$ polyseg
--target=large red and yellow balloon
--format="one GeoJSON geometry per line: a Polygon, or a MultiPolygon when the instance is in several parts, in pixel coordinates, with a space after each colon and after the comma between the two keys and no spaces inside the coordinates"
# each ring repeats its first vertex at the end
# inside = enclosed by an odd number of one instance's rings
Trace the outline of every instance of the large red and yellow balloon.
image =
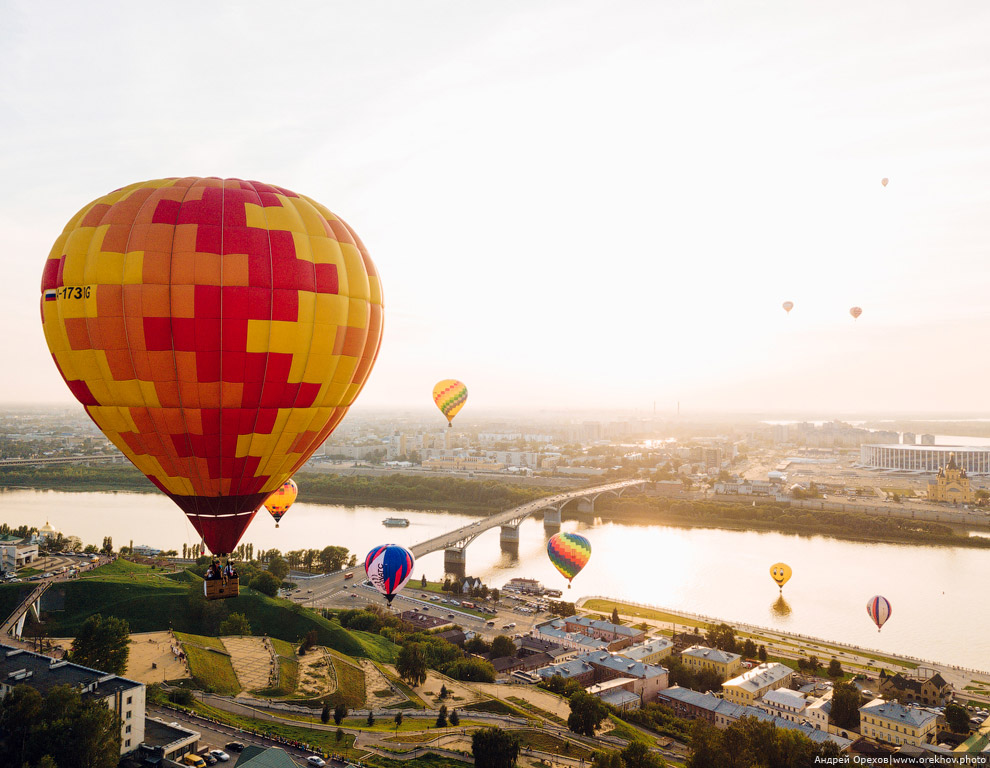
{"type": "Polygon", "coordinates": [[[108,438],[159,488],[181,507],[213,553],[231,553],[264,500],[295,472],[336,427],[361,390],[375,362],[382,333],[383,309],[380,279],[362,243],[349,226],[317,202],[280,187],[235,179],[171,178],[132,184],[93,201],[71,218],[50,252],[42,278],[41,312],[47,344],[68,387],[108,438]]]}

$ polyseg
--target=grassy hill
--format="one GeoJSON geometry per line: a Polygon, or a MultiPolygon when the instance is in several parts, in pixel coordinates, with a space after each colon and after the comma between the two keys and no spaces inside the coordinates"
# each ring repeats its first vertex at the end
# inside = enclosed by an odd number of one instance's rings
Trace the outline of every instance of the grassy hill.
{"type": "MultiPolygon", "coordinates": [[[[244,613],[255,635],[266,635],[296,644],[311,630],[317,631],[317,642],[351,656],[367,657],[379,661],[392,662],[397,658],[398,648],[384,638],[369,633],[345,630],[336,620],[329,620],[286,600],[271,598],[243,586],[239,596],[228,600],[207,602],[201,598],[201,579],[193,574],[164,574],[149,567],[119,560],[87,573],[87,578],[64,582],[65,610],[46,614],[47,635],[55,637],[71,637],[76,635],[88,617],[96,613],[127,619],[131,632],[149,632],[169,629],[199,635],[214,635],[219,622],[230,612],[244,613]]],[[[11,604],[10,611],[16,604],[16,596],[11,588],[11,604]]],[[[0,590],[0,608],[6,594],[0,590]]]]}

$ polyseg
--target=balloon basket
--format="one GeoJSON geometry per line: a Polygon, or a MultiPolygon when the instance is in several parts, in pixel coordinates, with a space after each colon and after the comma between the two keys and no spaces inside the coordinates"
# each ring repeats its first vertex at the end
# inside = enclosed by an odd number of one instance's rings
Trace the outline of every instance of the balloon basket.
{"type": "Polygon", "coordinates": [[[222,579],[212,579],[204,580],[204,595],[207,600],[212,600],[227,599],[237,597],[239,593],[239,577],[227,579],[225,583],[222,579]]]}

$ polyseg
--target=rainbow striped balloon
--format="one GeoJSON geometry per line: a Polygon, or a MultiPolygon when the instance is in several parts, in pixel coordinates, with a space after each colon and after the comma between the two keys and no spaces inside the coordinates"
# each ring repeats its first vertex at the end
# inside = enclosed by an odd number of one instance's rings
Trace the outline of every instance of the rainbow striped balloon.
{"type": "Polygon", "coordinates": [[[870,617],[878,627],[878,633],[890,617],[892,611],[890,602],[884,597],[878,595],[870,598],[867,604],[867,612],[870,617]]]}
{"type": "Polygon", "coordinates": [[[396,593],[400,591],[410,578],[415,560],[411,552],[403,547],[393,544],[376,546],[367,554],[364,565],[366,573],[373,586],[385,596],[390,605],[396,593]]]}
{"type": "Polygon", "coordinates": [[[438,381],[433,390],[433,398],[436,405],[448,420],[448,426],[452,426],[452,420],[467,401],[467,389],[464,383],[453,379],[438,381]]]}
{"type": "Polygon", "coordinates": [[[548,541],[547,548],[548,556],[555,567],[570,582],[584,567],[590,559],[591,547],[589,540],[581,535],[572,533],[557,533],[548,541]]]}
{"type": "Polygon", "coordinates": [[[269,496],[264,505],[276,522],[276,528],[279,528],[279,521],[296,499],[298,494],[298,487],[292,478],[286,481],[273,493],[269,496]]]}

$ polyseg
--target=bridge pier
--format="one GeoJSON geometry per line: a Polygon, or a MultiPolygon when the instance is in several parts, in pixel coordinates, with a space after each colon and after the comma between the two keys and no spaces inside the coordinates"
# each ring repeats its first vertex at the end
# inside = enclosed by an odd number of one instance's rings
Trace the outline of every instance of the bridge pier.
{"type": "Polygon", "coordinates": [[[14,636],[19,638],[23,636],[23,632],[25,621],[26,621],[27,611],[25,611],[17,621],[13,632],[14,636]]]}
{"type": "Polygon", "coordinates": [[[511,542],[512,543],[518,544],[520,538],[518,525],[502,525],[501,528],[500,540],[503,544],[511,542]]]}
{"type": "Polygon", "coordinates": [[[577,511],[580,513],[594,513],[595,509],[595,498],[590,499],[582,498],[577,501],[577,511]]]}
{"type": "Polygon", "coordinates": [[[444,550],[444,567],[445,573],[463,575],[465,571],[466,561],[465,547],[451,547],[444,550]]]}
{"type": "Polygon", "coordinates": [[[560,508],[545,508],[543,511],[543,523],[545,529],[559,529],[561,526],[561,513],[560,508]]]}

